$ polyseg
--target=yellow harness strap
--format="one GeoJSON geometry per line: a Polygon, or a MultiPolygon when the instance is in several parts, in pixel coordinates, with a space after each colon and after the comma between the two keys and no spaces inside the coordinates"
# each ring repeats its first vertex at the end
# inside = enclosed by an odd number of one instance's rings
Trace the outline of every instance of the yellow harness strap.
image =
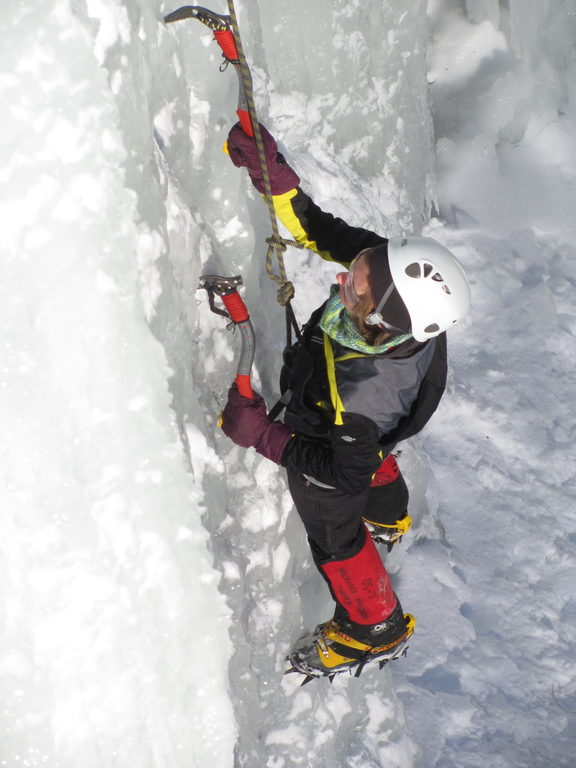
{"type": "Polygon", "coordinates": [[[324,340],[324,350],[326,362],[331,401],[335,414],[335,425],[343,425],[342,413],[346,410],[338,392],[336,377],[335,363],[333,350],[328,335],[324,332],[323,336],[324,340]]]}

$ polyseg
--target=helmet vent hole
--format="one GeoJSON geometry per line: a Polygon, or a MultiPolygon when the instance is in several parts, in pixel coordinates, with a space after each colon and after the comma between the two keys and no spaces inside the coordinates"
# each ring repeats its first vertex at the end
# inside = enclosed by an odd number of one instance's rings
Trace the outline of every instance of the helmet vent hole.
{"type": "Polygon", "coordinates": [[[421,278],[421,268],[420,263],[414,262],[410,264],[405,268],[405,273],[408,277],[415,278],[421,278]]]}
{"type": "Polygon", "coordinates": [[[449,295],[451,295],[451,292],[449,288],[446,284],[443,284],[442,287],[443,291],[449,295]]]}
{"type": "Polygon", "coordinates": [[[437,282],[443,282],[443,278],[441,274],[437,272],[432,276],[432,279],[437,282]]]}
{"type": "Polygon", "coordinates": [[[438,325],[439,324],[433,323],[424,328],[425,333],[435,333],[439,331],[440,329],[438,325]]]}
{"type": "Polygon", "coordinates": [[[426,262],[423,266],[424,273],[424,277],[429,277],[432,272],[433,272],[434,268],[431,264],[427,263],[426,262]]]}

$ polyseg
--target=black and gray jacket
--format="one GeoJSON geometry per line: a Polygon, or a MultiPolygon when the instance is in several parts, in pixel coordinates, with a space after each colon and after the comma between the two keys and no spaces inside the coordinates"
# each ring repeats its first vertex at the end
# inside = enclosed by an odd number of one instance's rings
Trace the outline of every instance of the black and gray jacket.
{"type": "MultiPolygon", "coordinates": [[[[422,344],[411,339],[381,355],[366,355],[342,346],[326,335],[319,326],[324,304],[313,313],[304,328],[302,341],[285,350],[281,389],[288,401],[283,422],[294,429],[294,435],[285,449],[281,462],[284,466],[297,468],[316,481],[350,495],[360,494],[370,485],[371,479],[381,462],[397,444],[420,431],[436,409],[445,389],[447,366],[445,333],[422,344]]],[[[354,257],[365,248],[386,243],[386,239],[368,230],[353,227],[323,211],[298,188],[273,198],[277,214],[296,239],[325,258],[336,261],[347,268],[354,257]]]]}

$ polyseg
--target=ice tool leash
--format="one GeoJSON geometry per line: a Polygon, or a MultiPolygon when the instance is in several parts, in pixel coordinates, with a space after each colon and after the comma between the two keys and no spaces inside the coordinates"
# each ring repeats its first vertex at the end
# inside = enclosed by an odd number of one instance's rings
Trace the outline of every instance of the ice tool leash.
{"type": "Polygon", "coordinates": [[[302,244],[281,237],[273,201],[268,167],[254,101],[252,76],[243,51],[233,0],[227,0],[229,15],[222,15],[200,6],[183,6],[164,17],[165,24],[192,18],[197,19],[212,30],[216,41],[222,50],[224,61],[221,70],[225,70],[229,64],[233,65],[238,77],[239,85],[237,113],[241,126],[245,133],[255,139],[264,185],[264,197],[269,213],[272,232],[272,236],[267,239],[266,272],[269,278],[279,284],[277,295],[278,302],[285,308],[287,345],[292,343],[292,330],[300,339],[300,332],[291,303],[294,293],[293,284],[288,280],[283,257],[287,245],[302,248],[302,244]],[[274,254],[278,267],[278,274],[274,271],[273,264],[274,254]]]}

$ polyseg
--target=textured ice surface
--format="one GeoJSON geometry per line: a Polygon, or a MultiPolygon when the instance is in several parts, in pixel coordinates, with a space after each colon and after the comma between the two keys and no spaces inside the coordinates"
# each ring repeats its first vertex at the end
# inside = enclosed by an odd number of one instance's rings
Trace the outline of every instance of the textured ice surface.
{"type": "MultiPolygon", "coordinates": [[[[0,529],[0,765],[60,768],[225,768],[229,766],[378,768],[543,768],[573,765],[575,686],[574,516],[575,210],[574,0],[440,0],[382,3],[256,0],[236,4],[260,114],[319,204],[351,222],[389,234],[423,231],[452,247],[472,277],[472,315],[450,336],[450,390],[427,430],[404,447],[400,462],[410,486],[414,529],[385,560],[405,608],[416,615],[418,625],[407,658],[386,669],[298,688],[298,680],[282,677],[285,655],[295,639],[331,614],[331,602],[312,560],[278,468],[227,441],[216,427],[240,344],[196,289],[202,272],[243,273],[244,294],[258,332],[254,382],[270,403],[276,394],[285,323],[262,265],[269,228],[265,206],[221,150],[234,114],[237,84],[234,71],[219,72],[220,54],[208,31],[194,20],[166,28],[161,17],[177,5],[155,0],[39,0],[30,7],[11,1],[1,16],[0,235],[1,448],[0,529]]],[[[294,250],[286,256],[301,321],[323,300],[335,268],[294,250]]]]}

